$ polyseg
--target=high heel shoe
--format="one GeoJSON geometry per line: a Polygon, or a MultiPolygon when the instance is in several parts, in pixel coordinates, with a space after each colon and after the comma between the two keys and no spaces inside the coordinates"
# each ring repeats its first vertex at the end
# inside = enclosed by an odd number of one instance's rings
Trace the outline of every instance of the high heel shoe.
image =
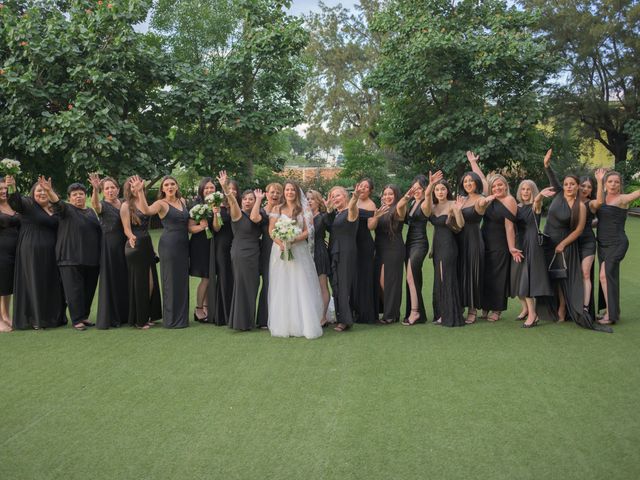
{"type": "Polygon", "coordinates": [[[206,314],[204,317],[199,317],[197,314],[198,310],[203,311],[204,311],[202,307],[199,307],[197,305],[194,311],[194,321],[198,322],[199,323],[206,323],[207,318],[206,314]]]}
{"type": "Polygon", "coordinates": [[[538,324],[538,319],[536,316],[536,319],[530,324],[523,323],[521,326],[521,328],[532,328],[537,326],[538,324]]]}

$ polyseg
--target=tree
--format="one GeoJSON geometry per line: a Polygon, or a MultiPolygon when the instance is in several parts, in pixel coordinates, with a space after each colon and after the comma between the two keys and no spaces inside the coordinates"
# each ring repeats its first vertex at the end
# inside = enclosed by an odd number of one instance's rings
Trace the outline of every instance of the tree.
{"type": "Polygon", "coordinates": [[[581,123],[584,134],[596,139],[615,156],[615,168],[625,172],[629,151],[629,123],[640,120],[640,6],[636,0],[552,0],[524,0],[524,6],[539,9],[539,27],[544,33],[548,44],[566,60],[560,83],[554,94],[558,114],[567,116],[581,123]]]}
{"type": "Polygon", "coordinates": [[[174,121],[170,156],[206,174],[223,167],[234,173],[247,175],[249,181],[254,176],[254,164],[258,162],[273,169],[281,169],[285,159],[274,136],[284,128],[296,125],[301,119],[300,91],[304,83],[306,70],[301,55],[308,39],[300,20],[287,14],[288,1],[246,0],[230,3],[218,1],[215,5],[229,5],[220,13],[214,8],[197,9],[203,3],[197,0],[169,1],[159,2],[152,24],[159,28],[165,46],[175,59],[175,76],[170,88],[161,93],[167,121],[174,121]],[[201,18],[193,20],[194,11],[201,18]]]}
{"type": "Polygon", "coordinates": [[[99,170],[114,175],[131,173],[154,174],[166,166],[166,126],[159,121],[159,90],[167,81],[166,58],[151,37],[135,32],[132,26],[144,20],[151,5],[150,0],[131,0],[114,3],[76,0],[72,1],[42,2],[33,0],[4,0],[0,11],[0,155],[22,160],[25,181],[40,173],[52,175],[58,186],[65,186],[71,181],[83,180],[89,171],[99,170]]]}
{"type": "Polygon", "coordinates": [[[515,167],[540,158],[540,152],[529,143],[538,123],[544,118],[545,106],[541,99],[549,75],[556,67],[556,59],[548,50],[546,43],[532,34],[537,17],[498,0],[477,1],[473,0],[391,0],[375,18],[372,27],[383,39],[379,63],[367,82],[381,92],[383,107],[382,127],[384,143],[396,149],[410,164],[441,168],[450,173],[460,174],[467,167],[464,152],[471,149],[479,153],[486,167],[490,169],[511,165],[515,167]]]}
{"type": "Polygon", "coordinates": [[[368,141],[375,142],[377,138],[380,101],[378,92],[363,82],[374,67],[378,57],[379,38],[368,26],[372,17],[380,8],[380,0],[361,0],[359,5],[355,5],[356,12],[349,11],[341,6],[329,7],[320,2],[320,13],[310,13],[305,19],[306,26],[310,33],[310,41],[306,52],[311,62],[310,73],[305,90],[305,114],[312,130],[325,133],[331,140],[325,141],[325,149],[328,143],[335,145],[339,142],[338,137],[353,130],[352,134],[365,136],[368,141]]]}

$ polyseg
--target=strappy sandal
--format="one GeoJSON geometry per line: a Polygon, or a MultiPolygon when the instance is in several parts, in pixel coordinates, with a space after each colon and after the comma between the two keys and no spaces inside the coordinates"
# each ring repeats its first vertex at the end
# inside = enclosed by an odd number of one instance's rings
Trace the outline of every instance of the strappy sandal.
{"type": "Polygon", "coordinates": [[[492,312],[487,316],[487,320],[490,322],[494,323],[500,320],[500,313],[492,312]]]}
{"type": "Polygon", "coordinates": [[[88,328],[82,322],[78,322],[80,323],[73,324],[73,328],[78,331],[84,331],[88,328]]]}
{"type": "Polygon", "coordinates": [[[204,317],[199,317],[197,314],[198,309],[204,313],[204,308],[199,306],[196,306],[194,312],[194,321],[201,323],[205,323],[207,319],[207,317],[206,313],[204,317]]]}
{"type": "Polygon", "coordinates": [[[477,313],[468,313],[467,318],[465,321],[465,324],[470,325],[476,323],[477,317],[477,313]]]}

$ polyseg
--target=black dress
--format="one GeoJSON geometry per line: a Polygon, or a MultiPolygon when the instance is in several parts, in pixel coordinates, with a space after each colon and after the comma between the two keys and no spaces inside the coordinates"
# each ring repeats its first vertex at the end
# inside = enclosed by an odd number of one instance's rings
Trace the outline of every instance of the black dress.
{"type": "MultiPolygon", "coordinates": [[[[421,207],[422,202],[412,204],[407,213],[406,220],[408,227],[406,238],[406,243],[405,266],[411,265],[412,275],[418,298],[418,306],[420,317],[416,323],[425,323],[427,318],[422,291],[423,285],[423,279],[422,272],[424,260],[428,252],[429,246],[427,235],[427,225],[428,219],[424,214],[421,207]]],[[[406,303],[405,318],[408,318],[411,312],[410,292],[408,282],[405,286],[406,294],[406,303]]]]}
{"type": "Polygon", "coordinates": [[[161,299],[154,251],[152,241],[148,231],[149,225],[149,217],[137,211],[140,224],[131,224],[132,233],[136,237],[135,248],[131,248],[129,241],[125,242],[125,256],[127,264],[128,278],[128,292],[129,304],[128,323],[132,326],[142,327],[149,321],[160,319],[162,315],[161,299]],[[150,273],[153,287],[150,292],[150,273]]]}
{"type": "Polygon", "coordinates": [[[125,244],[127,240],[121,221],[119,209],[110,203],[103,200],[101,204],[100,222],[102,227],[102,235],[100,265],[100,277],[98,297],[98,305],[96,327],[100,329],[107,329],[111,327],[118,327],[128,321],[129,302],[127,281],[128,277],[127,265],[125,255],[125,244]]]}
{"type": "Polygon", "coordinates": [[[260,244],[260,274],[262,279],[262,283],[260,292],[257,316],[257,327],[268,327],[268,299],[269,277],[269,267],[270,257],[273,241],[269,233],[269,216],[265,210],[261,209],[261,214],[262,220],[260,224],[262,232],[260,244]]]}
{"type": "Polygon", "coordinates": [[[347,326],[352,325],[354,321],[353,314],[352,295],[354,287],[357,263],[357,251],[356,238],[359,225],[358,221],[348,222],[348,208],[335,215],[331,224],[329,247],[331,262],[331,285],[337,322],[347,326]]]}
{"type": "Polygon", "coordinates": [[[331,273],[331,265],[330,258],[327,246],[326,237],[327,232],[330,226],[330,214],[320,212],[314,218],[314,260],[316,271],[318,276],[323,275],[329,276],[331,273]]]}
{"type": "Polygon", "coordinates": [[[56,259],[56,241],[59,219],[57,214],[50,215],[30,197],[22,197],[17,191],[9,196],[9,204],[13,209],[21,214],[21,225],[16,249],[14,283],[13,328],[20,329],[57,327],[67,323],[63,290],[56,259]]]}
{"type": "Polygon", "coordinates": [[[516,226],[517,230],[516,247],[522,251],[524,258],[520,263],[512,262],[511,281],[511,296],[532,298],[553,296],[553,292],[549,280],[544,249],[538,243],[538,226],[542,215],[534,213],[532,204],[518,205],[516,217],[516,226]]]}
{"type": "Polygon", "coordinates": [[[228,208],[222,206],[219,213],[224,223],[218,232],[213,231],[213,237],[210,243],[209,284],[207,292],[208,306],[208,322],[220,326],[229,324],[234,281],[231,259],[231,250],[233,239],[233,232],[228,208]]]}
{"type": "Polygon", "coordinates": [[[603,204],[597,212],[598,222],[597,231],[599,264],[602,268],[603,261],[607,284],[607,297],[608,303],[605,302],[603,291],[600,287],[599,309],[608,308],[608,317],[611,322],[618,322],[620,315],[620,263],[624,258],[629,246],[629,242],[625,232],[625,226],[628,210],[615,206],[603,204]]]}
{"type": "MultiPolygon", "coordinates": [[[[189,242],[189,275],[194,277],[203,278],[209,278],[210,247],[211,239],[207,238],[207,231],[201,231],[191,235],[189,242]]],[[[209,232],[213,232],[212,219],[208,219],[209,232]]]]}
{"type": "Polygon", "coordinates": [[[465,222],[464,227],[456,237],[457,238],[460,255],[458,261],[462,305],[467,308],[476,309],[481,308],[482,304],[482,283],[484,279],[485,257],[485,245],[480,225],[484,216],[476,212],[475,205],[461,209],[465,222]]]}
{"type": "Polygon", "coordinates": [[[352,298],[352,302],[356,317],[356,323],[375,323],[378,318],[376,305],[377,301],[378,279],[375,278],[375,244],[368,226],[368,219],[372,217],[374,212],[362,209],[359,209],[359,220],[356,239],[357,253],[356,271],[354,280],[354,290],[352,298]]]}
{"type": "Polygon", "coordinates": [[[501,312],[507,309],[507,299],[509,295],[510,283],[511,256],[509,249],[505,228],[505,223],[507,219],[515,223],[515,217],[497,198],[488,207],[485,213],[483,225],[481,230],[485,247],[485,261],[483,277],[483,288],[481,301],[483,309],[488,311],[501,312]]]}
{"type": "Polygon", "coordinates": [[[167,214],[162,219],[163,231],[159,241],[159,252],[162,283],[163,309],[163,327],[168,328],[184,328],[189,326],[189,239],[188,230],[189,212],[185,205],[180,210],[169,204],[167,214]]]}
{"type": "Polygon", "coordinates": [[[242,212],[240,219],[232,222],[232,226],[234,237],[231,249],[231,257],[234,279],[233,292],[229,327],[238,330],[250,330],[255,326],[256,306],[259,284],[260,238],[262,232],[260,224],[253,222],[246,213],[242,212]]]}
{"type": "MultiPolygon", "coordinates": [[[[555,296],[559,287],[562,291],[566,304],[566,313],[568,317],[581,327],[591,329],[611,332],[611,329],[596,324],[590,314],[583,309],[583,295],[584,291],[578,241],[574,241],[564,249],[563,253],[567,268],[567,278],[558,280],[552,280],[551,283],[555,296]]],[[[569,235],[574,228],[571,224],[571,215],[572,211],[562,193],[562,187],[551,171],[547,168],[547,173],[551,181],[552,187],[558,192],[552,201],[548,212],[547,221],[544,228],[544,233],[548,235],[544,247],[547,265],[551,264],[555,253],[556,246],[569,235]]],[[[558,299],[557,295],[553,300],[552,307],[557,312],[558,299]]],[[[555,266],[561,265],[562,261],[557,258],[562,256],[557,254],[555,266]]]]}
{"type": "Polygon", "coordinates": [[[378,288],[378,298],[382,301],[380,305],[384,320],[397,322],[400,318],[400,308],[402,299],[403,281],[403,267],[406,254],[405,245],[402,234],[403,221],[399,220],[392,222],[392,217],[397,214],[395,204],[390,212],[380,217],[376,228],[375,247],[376,284],[378,288]],[[384,266],[384,291],[379,291],[379,280],[384,266]]]}
{"type": "Polygon", "coordinates": [[[88,320],[98,280],[102,231],[99,220],[93,209],[87,208],[78,208],[62,200],[52,204],[54,211],[58,212],[60,220],[57,234],[56,255],[71,320],[74,325],[80,322],[88,320]]]}
{"type": "Polygon", "coordinates": [[[458,245],[454,234],[446,224],[448,214],[437,216],[433,214],[428,218],[434,226],[433,245],[433,254],[434,274],[433,297],[434,320],[441,319],[441,325],[449,327],[459,327],[465,325],[458,278],[458,245]]]}
{"type": "MultiPolygon", "coordinates": [[[[586,221],[584,229],[578,240],[580,259],[581,262],[587,257],[596,255],[596,238],[592,226],[595,215],[591,210],[589,206],[590,201],[585,201],[586,213],[586,221]]],[[[591,290],[589,304],[589,312],[593,319],[595,317],[594,286],[594,263],[591,264],[590,277],[592,287],[591,290]]]]}
{"type": "Polygon", "coordinates": [[[20,222],[20,215],[17,213],[10,215],[0,212],[0,272],[3,272],[0,276],[0,296],[5,296],[13,294],[14,273],[16,249],[18,241],[20,222]]]}

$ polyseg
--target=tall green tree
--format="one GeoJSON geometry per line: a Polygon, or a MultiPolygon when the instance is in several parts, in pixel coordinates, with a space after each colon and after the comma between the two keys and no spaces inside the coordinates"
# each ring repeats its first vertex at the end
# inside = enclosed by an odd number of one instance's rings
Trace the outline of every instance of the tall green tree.
{"type": "Polygon", "coordinates": [[[89,171],[99,170],[113,175],[137,172],[146,175],[151,175],[162,169],[169,159],[165,156],[167,128],[159,119],[159,91],[168,79],[165,56],[152,37],[134,31],[132,26],[144,20],[151,5],[151,0],[131,0],[114,2],[77,0],[44,2],[33,0],[2,0],[0,11],[0,155],[22,160],[25,180],[41,173],[53,176],[58,186],[64,186],[71,181],[84,179],[89,171]]]}
{"type": "Polygon", "coordinates": [[[273,140],[279,131],[300,123],[302,107],[300,96],[306,73],[302,55],[308,37],[301,20],[286,13],[290,1],[244,0],[230,3],[216,2],[224,7],[221,11],[211,6],[199,9],[202,2],[196,0],[160,1],[152,22],[161,35],[165,46],[175,59],[175,75],[170,87],[161,94],[167,121],[174,119],[170,156],[205,173],[223,167],[252,179],[256,162],[277,169],[283,166],[286,155],[278,148],[283,143],[273,140]]]}
{"type": "Polygon", "coordinates": [[[486,168],[492,169],[510,165],[515,167],[531,161],[539,161],[540,151],[530,142],[537,125],[544,117],[546,107],[541,100],[549,75],[555,70],[557,63],[544,40],[533,35],[537,17],[499,0],[391,0],[375,18],[372,27],[383,39],[379,63],[367,82],[382,93],[384,142],[398,151],[408,163],[441,168],[449,172],[459,174],[466,168],[465,151],[471,149],[479,153],[486,168]]]}
{"type": "Polygon", "coordinates": [[[569,117],[580,123],[584,134],[599,141],[615,158],[616,168],[625,171],[629,157],[630,131],[626,128],[631,122],[640,120],[640,3],[636,0],[523,0],[524,7],[537,9],[539,13],[537,25],[544,34],[548,45],[565,59],[564,69],[554,94],[557,114],[569,117]]]}

